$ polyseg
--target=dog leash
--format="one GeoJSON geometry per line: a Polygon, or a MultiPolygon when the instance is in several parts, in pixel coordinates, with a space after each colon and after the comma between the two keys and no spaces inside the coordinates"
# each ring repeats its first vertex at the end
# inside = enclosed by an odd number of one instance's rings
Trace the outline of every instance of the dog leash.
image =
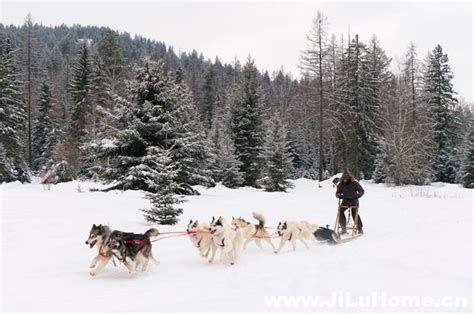
{"type": "Polygon", "coordinates": [[[266,236],[261,236],[256,234],[252,237],[259,238],[276,238],[281,237],[276,233],[266,236]]]}
{"type": "Polygon", "coordinates": [[[154,242],[168,238],[177,237],[182,236],[196,234],[200,232],[196,231],[185,231],[183,232],[168,232],[158,234],[161,235],[165,234],[166,236],[155,239],[150,241],[150,242],[154,242]]]}

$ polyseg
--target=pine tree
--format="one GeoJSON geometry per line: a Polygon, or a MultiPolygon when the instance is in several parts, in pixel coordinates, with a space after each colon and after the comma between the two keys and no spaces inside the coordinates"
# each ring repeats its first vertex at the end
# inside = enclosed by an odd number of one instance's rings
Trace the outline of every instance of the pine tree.
{"type": "Polygon", "coordinates": [[[76,142],[81,143],[85,141],[87,130],[90,126],[91,121],[88,119],[92,110],[91,87],[92,89],[92,63],[89,49],[86,42],[83,42],[80,47],[77,58],[72,66],[72,78],[70,84],[70,91],[72,98],[73,105],[71,117],[71,122],[69,131],[70,135],[76,142]]]}
{"type": "Polygon", "coordinates": [[[106,29],[102,38],[98,44],[98,48],[97,50],[101,65],[101,69],[104,75],[108,78],[108,82],[110,89],[113,93],[119,93],[122,83],[122,81],[126,73],[126,63],[123,54],[123,49],[119,41],[119,35],[114,30],[106,29]]]}
{"type": "Polygon", "coordinates": [[[25,130],[26,115],[25,108],[25,104],[22,97],[22,85],[18,78],[19,76],[19,71],[16,65],[15,55],[8,37],[0,32],[0,182],[9,182],[17,180],[24,182],[29,182],[30,178],[25,160],[25,144],[23,139],[26,137],[25,130]]]}
{"type": "Polygon", "coordinates": [[[242,164],[238,159],[235,152],[235,147],[231,138],[228,134],[224,133],[220,139],[220,149],[218,153],[218,157],[220,169],[220,178],[223,185],[229,188],[233,188],[241,186],[245,182],[242,174],[239,170],[242,164]]]}
{"type": "Polygon", "coordinates": [[[383,96],[386,91],[386,86],[391,77],[388,67],[390,63],[390,59],[386,57],[385,53],[380,47],[376,38],[372,39],[369,47],[360,42],[357,35],[350,43],[340,62],[340,74],[336,82],[335,99],[335,114],[339,131],[335,135],[338,139],[336,147],[343,157],[343,169],[349,169],[357,177],[372,178],[376,156],[380,149],[378,144],[381,140],[381,122],[383,103],[383,96]]]}
{"type": "Polygon", "coordinates": [[[260,177],[261,173],[261,154],[264,137],[263,116],[263,97],[260,89],[259,78],[259,73],[254,64],[253,60],[249,59],[244,67],[241,80],[237,90],[233,97],[231,109],[232,115],[231,132],[235,147],[237,156],[242,164],[240,170],[244,176],[244,184],[248,186],[257,186],[257,181],[260,177]]]}
{"type": "Polygon", "coordinates": [[[374,171],[372,175],[372,179],[373,179],[375,183],[384,183],[387,176],[387,155],[385,151],[386,150],[381,150],[377,155],[375,161],[374,171]]]}
{"type": "Polygon", "coordinates": [[[37,104],[39,114],[36,123],[33,134],[33,152],[34,160],[33,164],[36,171],[41,170],[52,158],[53,149],[56,142],[56,131],[51,118],[53,105],[52,100],[52,95],[50,82],[46,79],[42,83],[40,97],[37,104]]]}
{"type": "Polygon", "coordinates": [[[90,92],[91,105],[87,117],[89,127],[86,130],[86,135],[87,141],[81,145],[81,149],[83,157],[83,176],[87,178],[95,177],[102,168],[101,161],[97,159],[99,152],[100,144],[103,139],[109,138],[117,131],[110,127],[117,119],[114,115],[114,101],[108,77],[106,75],[103,62],[98,56],[93,56],[92,68],[90,76],[91,85],[90,92]]]}
{"type": "Polygon", "coordinates": [[[469,144],[468,148],[467,153],[464,159],[462,178],[462,182],[464,187],[469,188],[474,188],[474,128],[472,128],[469,137],[469,144]]]}
{"type": "Polygon", "coordinates": [[[145,60],[144,67],[136,70],[135,80],[131,82],[129,90],[132,102],[128,108],[124,108],[123,121],[124,129],[119,131],[111,144],[106,147],[107,151],[104,157],[112,159],[111,167],[115,167],[113,171],[108,171],[111,176],[106,176],[108,180],[116,183],[111,189],[139,189],[155,193],[155,188],[152,183],[140,169],[149,147],[159,147],[165,150],[170,150],[172,160],[180,165],[176,177],[180,194],[197,194],[191,186],[197,184],[212,185],[213,183],[207,162],[210,152],[209,145],[199,124],[198,119],[189,90],[174,76],[164,71],[162,62],[157,62],[145,60]]]}
{"type": "Polygon", "coordinates": [[[456,145],[457,141],[459,126],[459,121],[453,113],[457,102],[451,81],[453,77],[448,61],[448,56],[443,53],[442,47],[438,44],[428,57],[426,70],[424,74],[424,102],[428,109],[432,123],[433,141],[435,146],[432,154],[434,169],[434,174],[435,180],[443,182],[454,183],[459,169],[459,160],[457,160],[457,149],[456,145]]]}
{"type": "Polygon", "coordinates": [[[419,71],[419,63],[417,57],[416,47],[414,43],[410,42],[409,47],[407,52],[403,68],[404,78],[409,86],[409,91],[411,103],[411,108],[412,118],[411,120],[412,128],[415,128],[417,124],[417,112],[419,103],[420,85],[421,85],[419,71]]]}
{"type": "Polygon", "coordinates": [[[203,118],[204,126],[208,129],[210,128],[213,120],[214,107],[216,106],[218,94],[217,93],[217,76],[215,70],[213,66],[211,66],[206,73],[204,77],[204,80],[202,88],[202,95],[203,111],[201,114],[203,118]]]}
{"type": "Polygon", "coordinates": [[[261,181],[266,191],[285,191],[293,185],[287,181],[292,167],[292,158],[289,151],[289,144],[287,140],[287,134],[286,127],[282,121],[279,112],[275,111],[268,128],[263,149],[262,158],[264,161],[264,176],[261,181]]]}
{"type": "Polygon", "coordinates": [[[149,222],[167,225],[175,225],[178,221],[178,217],[182,212],[182,208],[175,208],[175,206],[183,201],[175,195],[175,191],[179,190],[179,185],[177,182],[178,167],[171,157],[171,150],[166,151],[161,148],[156,146],[147,148],[147,155],[143,158],[143,162],[140,168],[140,171],[147,174],[147,181],[151,188],[157,192],[151,193],[146,193],[146,199],[150,200],[151,204],[151,208],[141,210],[144,214],[145,219],[149,222]]]}

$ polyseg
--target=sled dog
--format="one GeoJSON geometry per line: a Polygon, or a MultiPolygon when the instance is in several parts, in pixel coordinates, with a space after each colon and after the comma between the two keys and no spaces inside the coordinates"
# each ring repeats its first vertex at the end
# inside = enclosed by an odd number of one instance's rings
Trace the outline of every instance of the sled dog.
{"type": "Polygon", "coordinates": [[[325,227],[320,227],[313,232],[314,237],[319,241],[326,241],[330,244],[336,244],[340,243],[340,238],[334,231],[329,228],[329,224],[325,227]]]}
{"type": "Polygon", "coordinates": [[[309,247],[305,240],[311,237],[312,233],[318,228],[318,225],[310,223],[306,221],[280,221],[277,227],[277,231],[280,238],[280,243],[278,248],[275,253],[280,252],[286,241],[291,242],[294,251],[296,249],[296,240],[298,240],[304,244],[308,249],[309,247]]]}
{"type": "Polygon", "coordinates": [[[151,260],[156,264],[160,263],[154,259],[151,250],[152,246],[150,241],[150,237],[157,236],[159,233],[157,229],[151,228],[143,234],[128,233],[119,231],[112,231],[106,244],[113,255],[126,266],[131,274],[135,273],[137,269],[142,272],[146,270],[149,262],[151,260]]]}
{"type": "Polygon", "coordinates": [[[212,236],[210,232],[210,225],[206,223],[199,223],[198,220],[194,221],[190,220],[187,226],[187,232],[190,233],[189,237],[192,243],[199,251],[200,256],[203,257],[208,258],[208,262],[212,262],[215,256],[216,250],[217,252],[217,247],[213,240],[212,236]]]}
{"type": "Polygon", "coordinates": [[[241,237],[240,230],[234,230],[231,225],[227,224],[221,216],[216,220],[213,216],[210,226],[210,230],[212,237],[212,239],[215,244],[221,251],[221,260],[229,260],[230,264],[234,265],[236,260],[238,256],[238,252],[240,248],[241,244],[241,237]]]}
{"type": "Polygon", "coordinates": [[[243,249],[245,250],[249,242],[254,241],[259,248],[262,248],[261,244],[261,240],[263,240],[269,244],[275,253],[276,250],[271,240],[268,232],[265,228],[265,217],[259,213],[253,212],[252,214],[253,218],[257,220],[259,224],[253,224],[247,221],[241,217],[237,218],[232,217],[232,225],[239,229],[244,240],[243,249]]]}
{"type": "Polygon", "coordinates": [[[107,245],[105,245],[109,238],[111,233],[112,232],[108,226],[99,224],[97,227],[94,223],[90,231],[88,240],[85,241],[85,244],[90,246],[91,249],[97,244],[98,254],[93,258],[89,267],[91,269],[89,273],[92,277],[93,276],[97,275],[108,263],[112,258],[112,253],[107,245]]]}

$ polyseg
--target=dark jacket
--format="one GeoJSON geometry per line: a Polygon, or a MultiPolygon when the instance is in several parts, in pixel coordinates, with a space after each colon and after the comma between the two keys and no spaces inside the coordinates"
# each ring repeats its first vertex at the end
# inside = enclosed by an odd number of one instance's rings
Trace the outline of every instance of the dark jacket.
{"type": "Polygon", "coordinates": [[[348,182],[340,182],[337,187],[336,196],[338,198],[343,199],[343,204],[356,204],[358,203],[358,199],[364,195],[365,191],[357,181],[352,181],[352,180],[348,182]]]}

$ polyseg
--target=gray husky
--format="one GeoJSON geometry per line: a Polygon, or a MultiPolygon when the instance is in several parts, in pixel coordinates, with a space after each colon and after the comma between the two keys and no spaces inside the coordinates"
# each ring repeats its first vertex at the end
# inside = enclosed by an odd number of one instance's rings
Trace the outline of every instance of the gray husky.
{"type": "Polygon", "coordinates": [[[107,242],[111,232],[110,228],[107,226],[98,225],[98,227],[94,223],[90,231],[88,240],[85,241],[86,245],[90,245],[90,248],[94,247],[97,243],[98,254],[93,258],[89,267],[91,268],[89,275],[94,276],[102,270],[108,263],[112,258],[112,254],[109,249],[105,244],[107,242]]]}
{"type": "Polygon", "coordinates": [[[158,229],[151,228],[143,234],[127,233],[119,231],[113,231],[110,235],[106,243],[106,245],[112,254],[120,260],[128,269],[131,274],[135,273],[137,269],[142,272],[146,270],[149,262],[151,259],[155,264],[159,264],[154,258],[151,251],[152,246],[149,238],[159,235],[158,229]]]}
{"type": "MultiPolygon", "coordinates": [[[[96,245],[98,251],[97,255],[93,259],[89,267],[91,268],[90,275],[93,276],[97,275],[110,261],[113,257],[113,253],[108,243],[113,233],[115,238],[118,234],[122,234],[126,235],[127,233],[119,231],[112,231],[108,226],[104,225],[97,225],[93,224],[89,234],[89,238],[84,242],[92,248],[96,245]]],[[[148,260],[142,266],[142,270],[145,270],[149,260],[151,259],[153,261],[157,264],[158,263],[153,257],[150,250],[148,260]]],[[[126,263],[127,268],[129,268],[126,263]]]]}

